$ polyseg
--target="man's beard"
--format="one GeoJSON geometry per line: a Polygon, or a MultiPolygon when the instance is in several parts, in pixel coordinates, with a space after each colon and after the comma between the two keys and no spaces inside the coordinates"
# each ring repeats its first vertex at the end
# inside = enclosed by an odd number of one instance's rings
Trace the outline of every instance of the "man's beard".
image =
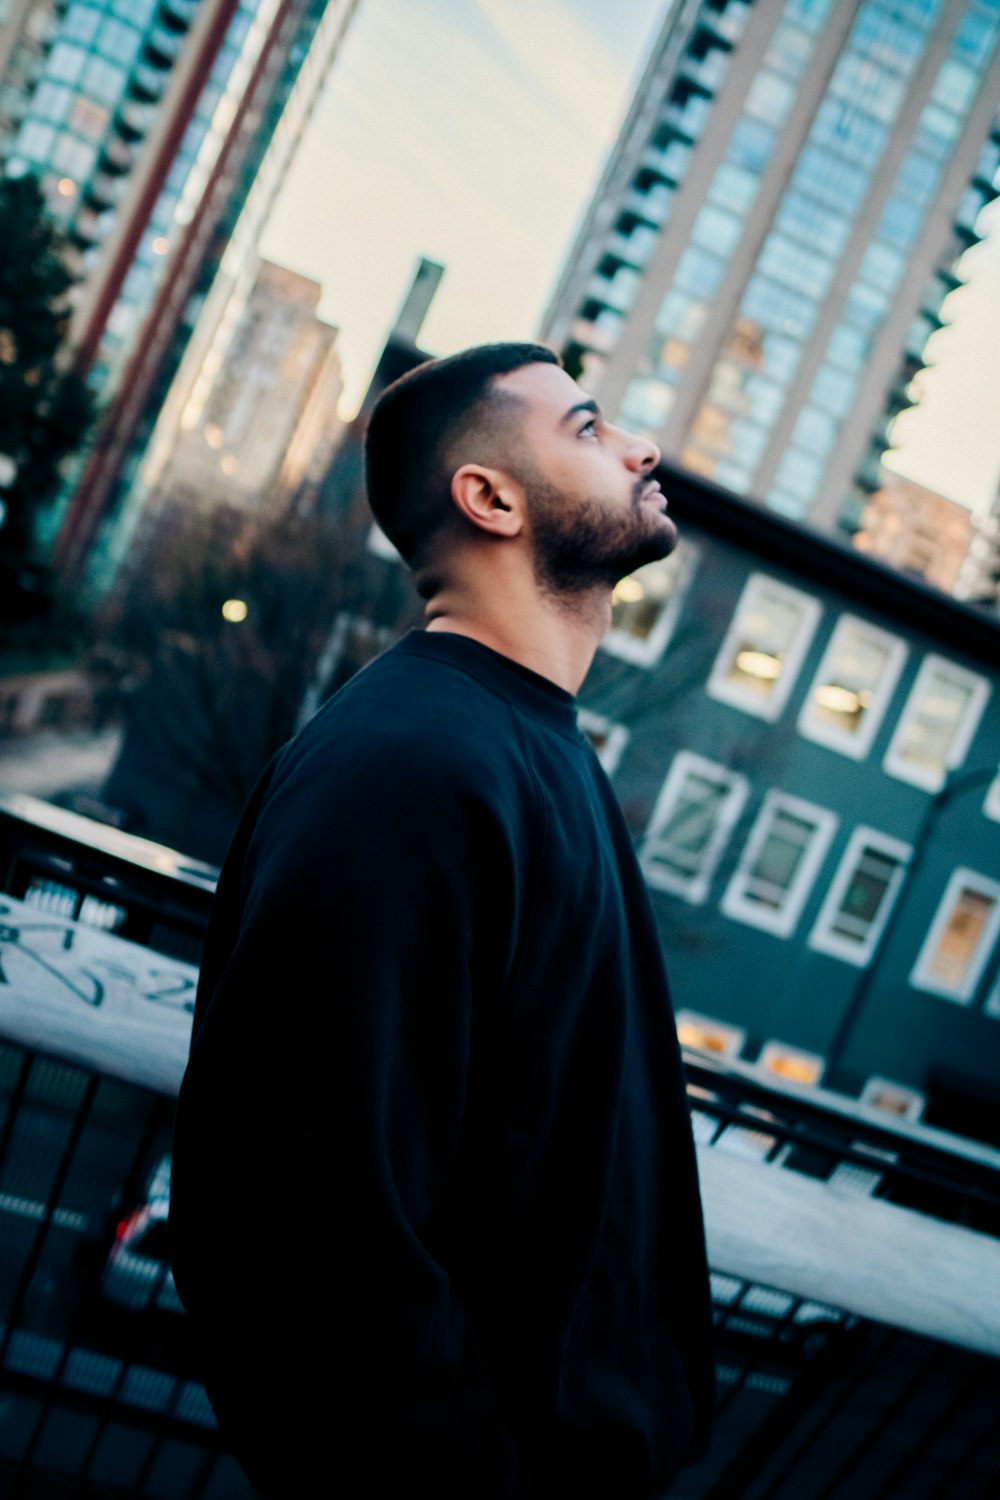
{"type": "Polygon", "coordinates": [[[674,530],[659,525],[641,499],[651,483],[648,474],[636,481],[630,510],[621,516],[610,513],[597,499],[577,500],[536,476],[525,486],[533,534],[535,575],[540,585],[557,595],[574,595],[600,587],[612,587],[623,577],[643,565],[668,555],[676,543],[674,530]]]}

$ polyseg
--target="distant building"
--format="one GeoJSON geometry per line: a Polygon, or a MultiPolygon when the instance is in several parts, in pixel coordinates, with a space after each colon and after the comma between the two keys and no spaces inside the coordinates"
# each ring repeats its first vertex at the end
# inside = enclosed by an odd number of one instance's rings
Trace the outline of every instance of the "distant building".
{"type": "Polygon", "coordinates": [[[995,194],[1000,152],[994,123],[1000,88],[999,12],[991,0],[682,0],[671,8],[543,322],[542,332],[613,415],[654,437],[669,458],[736,493],[823,530],[856,526],[873,461],[887,445],[878,414],[898,411],[955,276],[957,254],[976,239],[978,211],[995,194]]]}
{"type": "MultiPolygon", "coordinates": [[[[190,504],[206,508],[222,505],[281,509],[309,476],[318,475],[328,464],[339,430],[337,403],[342,387],[340,361],[335,346],[337,330],[316,316],[322,289],[318,283],[271,262],[258,261],[256,278],[240,317],[228,332],[226,348],[207,364],[189,400],[172,451],[158,478],[158,492],[170,502],[184,496],[190,504]]],[[[152,515],[157,507],[152,499],[146,509],[152,515]]]]}
{"type": "Polygon", "coordinates": [[[61,12],[65,9],[65,0],[8,0],[1,10],[0,35],[0,163],[6,159],[25,114],[28,102],[41,74],[47,53],[56,35],[61,12]]]}
{"type": "Polygon", "coordinates": [[[954,590],[956,597],[976,602],[1000,615],[1000,498],[988,513],[974,515],[975,533],[969,547],[968,553],[957,578],[954,590]]]}
{"type": "Polygon", "coordinates": [[[75,242],[79,275],[70,340],[106,406],[89,451],[53,508],[43,538],[62,574],[99,591],[109,583],[131,532],[128,485],[230,240],[248,256],[358,0],[76,0],[61,9],[59,24],[40,69],[24,83],[20,123],[4,163],[8,174],[37,173],[53,212],[75,242]]]}
{"type": "Polygon", "coordinates": [[[899,570],[917,576],[946,593],[954,594],[972,543],[977,535],[976,519],[969,509],[889,470],[882,469],[880,486],[868,501],[861,517],[861,529],[852,537],[855,548],[899,570]]]}

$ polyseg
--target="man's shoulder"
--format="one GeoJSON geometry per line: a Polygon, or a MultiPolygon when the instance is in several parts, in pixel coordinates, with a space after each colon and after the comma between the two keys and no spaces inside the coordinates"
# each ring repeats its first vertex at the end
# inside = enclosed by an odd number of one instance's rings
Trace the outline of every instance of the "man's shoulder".
{"type": "Polygon", "coordinates": [[[436,759],[461,759],[471,748],[489,739],[500,754],[506,745],[516,752],[518,744],[515,716],[508,700],[453,661],[407,650],[405,639],[357,673],[319,712],[302,734],[325,744],[364,743],[372,754],[384,749],[390,753],[405,743],[417,755],[426,746],[436,759]]]}

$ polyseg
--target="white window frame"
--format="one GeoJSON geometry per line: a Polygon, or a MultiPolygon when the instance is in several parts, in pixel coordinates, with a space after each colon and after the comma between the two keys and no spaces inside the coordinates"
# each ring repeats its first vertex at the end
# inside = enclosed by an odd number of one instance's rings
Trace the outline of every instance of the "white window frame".
{"type": "Polygon", "coordinates": [[[1000,770],[998,774],[989,786],[983,807],[984,815],[996,821],[1000,821],[1000,770]]]}
{"type": "Polygon", "coordinates": [[[809,937],[807,946],[863,968],[871,961],[899,894],[913,850],[911,845],[864,825],[859,825],[852,833],[809,937]],[[887,889],[881,908],[863,943],[854,943],[834,931],[833,925],[862,853],[865,848],[872,848],[900,861],[887,889]]]}
{"type": "Polygon", "coordinates": [[[745,776],[692,751],[680,750],[675,756],[655,804],[639,853],[639,862],[646,880],[651,887],[681,897],[693,904],[702,904],[707,897],[715,871],[732,831],[742,812],[750,792],[750,783],[745,776]],[[688,774],[692,772],[729,788],[705,854],[701,869],[693,876],[687,877],[656,863],[657,830],[663,826],[674,809],[688,774]]]}
{"type": "MultiPolygon", "coordinates": [[[[674,1016],[679,1040],[682,1027],[692,1026],[718,1039],[720,1046],[700,1049],[712,1056],[737,1056],[746,1043],[746,1030],[698,1012],[682,1009],[674,1016]]],[[[681,1042],[682,1046],[697,1047],[697,1043],[681,1042]]]]}
{"type": "Polygon", "coordinates": [[[590,733],[606,736],[606,742],[601,750],[594,749],[598,759],[609,777],[614,773],[630,737],[630,732],[627,728],[585,708],[579,708],[577,714],[578,725],[586,737],[590,733]]]}
{"type": "Polygon", "coordinates": [[[798,730],[803,737],[856,760],[862,760],[867,756],[890,703],[909,652],[903,639],[854,614],[842,614],[828,642],[798,718],[798,730]],[[859,630],[868,634],[878,644],[887,648],[888,655],[885,670],[874,701],[867,709],[856,733],[812,719],[810,712],[816,690],[823,684],[829,668],[839,651],[841,638],[850,630],[859,630]]]}
{"type": "Polygon", "coordinates": [[[658,663],[675,630],[684,601],[689,590],[700,558],[700,549],[688,542],[682,541],[677,544],[679,576],[674,591],[664,605],[661,615],[646,640],[639,640],[624,631],[612,628],[607,631],[600,643],[604,650],[633,665],[649,668],[658,663]]]}
{"type": "Polygon", "coordinates": [[[1000,975],[998,975],[988,995],[983,1008],[984,1014],[994,1019],[1000,1020],[1000,975]]]}
{"type": "Polygon", "coordinates": [[[883,768],[887,774],[933,793],[942,789],[948,772],[962,764],[974,737],[991,690],[991,685],[987,678],[935,653],[928,653],[921,664],[884,757],[883,768]],[[967,710],[950,748],[945,768],[938,772],[912,765],[902,759],[901,750],[910,718],[933,673],[943,671],[970,685],[972,689],[967,710]]]}
{"type": "Polygon", "coordinates": [[[724,915],[786,939],[792,936],[840,821],[831,810],[777,790],[773,789],[766,794],[720,904],[724,915]],[[769,833],[775,814],[780,811],[813,822],[815,830],[781,908],[774,910],[762,906],[746,896],[746,886],[750,871],[769,833]]]}
{"type": "Polygon", "coordinates": [[[914,1121],[919,1120],[926,1105],[926,1096],[919,1091],[907,1085],[903,1085],[878,1075],[872,1075],[866,1082],[859,1098],[860,1104],[884,1117],[914,1121]],[[878,1096],[884,1093],[896,1094],[905,1104],[905,1110],[898,1112],[886,1109],[875,1102],[878,1096]]]}
{"type": "Polygon", "coordinates": [[[1000,883],[967,867],[958,867],[952,873],[909,978],[910,986],[961,1004],[970,1004],[1000,932],[1000,883]],[[982,937],[978,951],[967,969],[963,983],[958,988],[952,988],[933,978],[930,972],[930,964],[962,888],[967,888],[993,899],[994,907],[982,937]]]}
{"type": "Polygon", "coordinates": [[[764,573],[755,572],[750,574],[742,591],[712,668],[706,687],[708,694],[715,699],[769,722],[774,722],[785,708],[823,611],[817,599],[764,573]],[[797,635],[790,648],[780,675],[775,682],[773,693],[766,698],[758,697],[739,684],[728,681],[728,670],[737,641],[741,616],[753,605],[756,593],[765,591],[803,609],[803,619],[797,635]]]}

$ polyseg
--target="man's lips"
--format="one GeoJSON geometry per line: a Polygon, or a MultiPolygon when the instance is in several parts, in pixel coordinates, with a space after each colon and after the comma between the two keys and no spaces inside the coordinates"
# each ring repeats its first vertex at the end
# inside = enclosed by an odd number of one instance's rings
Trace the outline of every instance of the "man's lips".
{"type": "Polygon", "coordinates": [[[658,482],[654,480],[647,483],[640,492],[639,498],[641,502],[652,501],[656,503],[659,509],[665,511],[667,507],[667,501],[658,482]]]}

